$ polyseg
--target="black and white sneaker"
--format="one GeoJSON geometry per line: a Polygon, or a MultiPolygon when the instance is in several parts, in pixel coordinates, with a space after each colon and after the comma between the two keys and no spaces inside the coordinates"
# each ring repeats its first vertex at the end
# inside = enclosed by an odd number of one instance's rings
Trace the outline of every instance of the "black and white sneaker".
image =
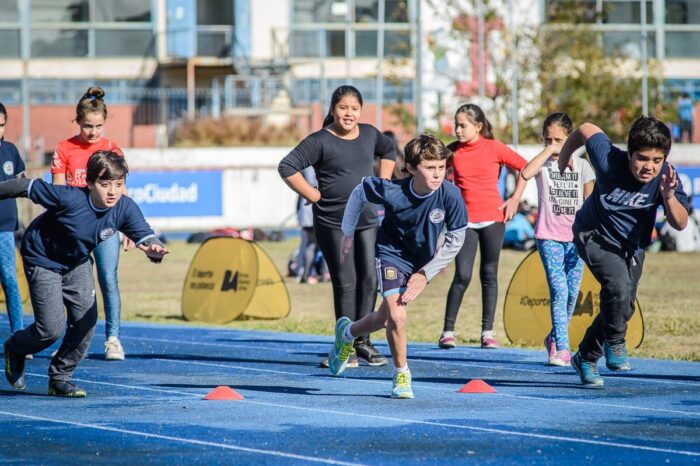
{"type": "Polygon", "coordinates": [[[15,389],[22,390],[26,389],[25,366],[25,356],[21,355],[9,350],[8,345],[9,340],[4,343],[3,347],[5,360],[5,375],[7,380],[15,389]]]}
{"type": "Polygon", "coordinates": [[[63,397],[86,397],[87,395],[86,391],[78,387],[70,381],[56,380],[50,380],[48,390],[48,395],[52,396],[63,397]]]}
{"type": "Polygon", "coordinates": [[[369,366],[383,366],[387,364],[387,360],[374,346],[369,339],[356,339],[354,343],[354,348],[358,358],[364,360],[369,366]]]}

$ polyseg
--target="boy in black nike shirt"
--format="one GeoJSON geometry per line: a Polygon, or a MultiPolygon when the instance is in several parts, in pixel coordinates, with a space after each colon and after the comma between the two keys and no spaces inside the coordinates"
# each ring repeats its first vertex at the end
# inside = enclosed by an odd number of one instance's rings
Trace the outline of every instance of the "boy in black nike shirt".
{"type": "Polygon", "coordinates": [[[587,330],[577,353],[571,361],[583,384],[590,387],[600,388],[604,383],[598,372],[597,361],[604,354],[608,369],[616,371],[630,370],[625,343],[627,324],[633,313],[638,283],[641,277],[644,258],[644,248],[650,245],[657,208],[662,204],[670,225],[679,230],[687,226],[689,204],[675,170],[666,160],[671,148],[671,135],[666,125],[655,118],[643,116],[634,121],[630,130],[626,152],[614,146],[604,132],[593,124],[585,123],[569,136],[561,150],[559,158],[559,168],[563,171],[574,151],[584,144],[596,174],[596,181],[594,190],[577,214],[573,225],[574,241],[580,255],[601,285],[600,300],[600,312],[587,330]]]}

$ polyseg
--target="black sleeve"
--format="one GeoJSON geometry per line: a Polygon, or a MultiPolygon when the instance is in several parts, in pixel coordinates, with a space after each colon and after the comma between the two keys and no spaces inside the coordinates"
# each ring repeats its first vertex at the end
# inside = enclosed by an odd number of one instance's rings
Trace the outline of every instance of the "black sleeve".
{"type": "Polygon", "coordinates": [[[27,197],[30,184],[31,184],[32,180],[27,178],[16,178],[8,181],[0,182],[0,199],[4,199],[22,197],[27,197]]]}
{"type": "Polygon", "coordinates": [[[376,133],[376,137],[375,150],[374,149],[375,156],[379,156],[380,159],[385,160],[396,161],[396,148],[394,144],[391,139],[386,136],[377,129],[372,127],[376,133]]]}
{"type": "Polygon", "coordinates": [[[322,156],[323,151],[318,132],[308,136],[297,145],[288,155],[283,158],[278,167],[278,171],[281,177],[285,179],[293,175],[318,162],[322,156]]]}

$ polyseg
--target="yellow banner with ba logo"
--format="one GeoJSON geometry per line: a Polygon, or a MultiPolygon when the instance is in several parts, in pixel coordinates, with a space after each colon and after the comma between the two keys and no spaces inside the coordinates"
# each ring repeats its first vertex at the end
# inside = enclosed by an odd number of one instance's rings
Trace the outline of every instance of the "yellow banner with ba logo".
{"type": "Polygon", "coordinates": [[[188,320],[223,324],[239,318],[277,319],[285,317],[289,314],[291,306],[287,289],[282,277],[270,258],[257,243],[238,238],[224,237],[209,238],[202,244],[192,260],[184,283],[182,299],[182,314],[188,320]]]}
{"type": "MultiPolygon", "coordinates": [[[[534,250],[523,260],[514,273],[506,293],[504,308],[504,326],[506,334],[510,341],[532,346],[540,346],[552,327],[550,307],[550,294],[543,265],[538,252],[534,250]]],[[[576,306],[569,325],[569,337],[571,348],[577,348],[591,322],[600,311],[599,301],[600,285],[586,266],[584,272],[576,306]]],[[[628,347],[636,348],[641,345],[644,335],[644,324],[640,305],[636,299],[634,312],[628,324],[626,339],[628,347]]]]}

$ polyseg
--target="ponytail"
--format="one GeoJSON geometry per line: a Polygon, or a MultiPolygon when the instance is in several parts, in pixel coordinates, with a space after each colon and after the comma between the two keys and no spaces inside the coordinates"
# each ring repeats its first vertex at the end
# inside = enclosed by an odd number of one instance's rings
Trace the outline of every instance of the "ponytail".
{"type": "Polygon", "coordinates": [[[474,104],[464,104],[457,109],[455,116],[460,113],[464,113],[472,124],[481,124],[480,136],[486,139],[494,139],[493,131],[491,123],[486,117],[482,109],[478,106],[474,104]]]}

